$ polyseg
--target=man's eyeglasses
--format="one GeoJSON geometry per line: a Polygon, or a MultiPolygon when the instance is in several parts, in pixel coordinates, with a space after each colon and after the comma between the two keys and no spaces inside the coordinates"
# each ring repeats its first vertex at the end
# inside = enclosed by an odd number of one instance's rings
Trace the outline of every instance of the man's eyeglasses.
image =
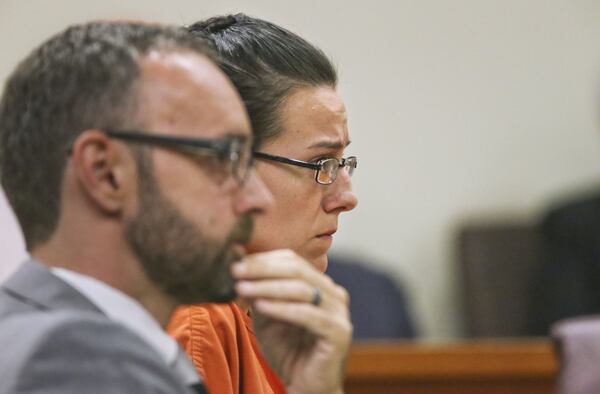
{"type": "Polygon", "coordinates": [[[314,163],[298,160],[288,158],[255,151],[253,154],[256,159],[266,160],[312,169],[316,171],[315,178],[316,182],[323,185],[330,185],[336,180],[338,172],[340,168],[347,168],[348,174],[351,177],[357,166],[357,158],[354,156],[339,159],[337,158],[329,157],[320,159],[314,163]]]}
{"type": "Polygon", "coordinates": [[[239,136],[227,137],[219,139],[204,139],[159,135],[137,130],[105,130],[106,134],[113,138],[129,141],[149,144],[161,146],[180,151],[180,152],[193,155],[211,155],[215,156],[222,161],[228,161],[231,166],[231,173],[237,181],[241,184],[245,182],[253,166],[253,160],[251,147],[246,138],[239,136]]]}

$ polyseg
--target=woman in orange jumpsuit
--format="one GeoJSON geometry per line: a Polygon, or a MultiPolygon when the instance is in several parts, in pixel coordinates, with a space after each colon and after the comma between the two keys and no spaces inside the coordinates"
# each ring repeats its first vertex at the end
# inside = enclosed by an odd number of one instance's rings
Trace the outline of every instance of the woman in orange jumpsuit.
{"type": "MultiPolygon", "coordinates": [[[[256,219],[253,235],[247,246],[250,260],[253,253],[282,249],[290,249],[313,265],[323,276],[327,266],[327,254],[338,226],[339,214],[353,209],[358,204],[349,178],[356,167],[356,157],[343,157],[350,142],[345,106],[337,90],[337,72],[323,52],[298,36],[274,24],[240,14],[203,20],[189,27],[191,33],[211,40],[224,60],[220,65],[236,86],[247,108],[254,132],[256,169],[274,197],[274,205],[256,219]]],[[[251,303],[241,298],[236,303],[186,306],[176,312],[168,329],[192,358],[209,391],[217,394],[260,393],[283,393],[292,382],[282,379],[269,366],[262,355],[254,335],[250,316],[252,312],[251,303]]],[[[320,302],[318,292],[314,303],[320,302]]]]}

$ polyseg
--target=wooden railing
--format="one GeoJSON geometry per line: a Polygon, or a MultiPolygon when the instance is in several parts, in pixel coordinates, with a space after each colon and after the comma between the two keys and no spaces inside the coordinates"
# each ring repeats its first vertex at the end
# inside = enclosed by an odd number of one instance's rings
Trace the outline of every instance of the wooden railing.
{"type": "Polygon", "coordinates": [[[550,341],[533,340],[529,341],[477,341],[446,344],[406,343],[374,343],[354,344],[347,363],[346,394],[361,394],[366,393],[387,394],[392,393],[409,394],[556,394],[556,383],[558,364],[550,341]]]}

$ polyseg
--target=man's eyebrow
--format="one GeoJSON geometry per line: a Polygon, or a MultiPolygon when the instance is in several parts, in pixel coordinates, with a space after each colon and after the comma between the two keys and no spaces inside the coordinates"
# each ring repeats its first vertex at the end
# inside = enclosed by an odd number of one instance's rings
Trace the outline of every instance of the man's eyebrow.
{"type": "Polygon", "coordinates": [[[225,136],[232,137],[249,137],[250,135],[239,130],[230,130],[225,133],[225,136]]]}
{"type": "Polygon", "coordinates": [[[337,149],[342,149],[350,145],[351,141],[350,140],[344,145],[342,142],[338,141],[330,141],[324,140],[326,141],[320,141],[313,144],[308,147],[308,149],[322,148],[337,149]]]}
{"type": "Polygon", "coordinates": [[[234,131],[230,131],[232,132],[228,132],[222,137],[225,138],[230,138],[241,139],[245,141],[253,141],[253,136],[251,135],[246,134],[242,132],[234,131]]]}

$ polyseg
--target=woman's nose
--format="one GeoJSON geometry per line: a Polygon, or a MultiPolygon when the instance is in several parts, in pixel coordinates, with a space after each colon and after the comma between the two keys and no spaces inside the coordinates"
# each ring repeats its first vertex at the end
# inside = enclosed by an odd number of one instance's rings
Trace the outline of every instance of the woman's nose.
{"type": "Polygon", "coordinates": [[[337,179],[327,188],[331,188],[330,193],[325,194],[323,201],[323,209],[327,212],[337,211],[342,212],[353,210],[357,205],[358,201],[356,196],[352,189],[352,184],[350,175],[345,167],[338,172],[337,179]]]}

